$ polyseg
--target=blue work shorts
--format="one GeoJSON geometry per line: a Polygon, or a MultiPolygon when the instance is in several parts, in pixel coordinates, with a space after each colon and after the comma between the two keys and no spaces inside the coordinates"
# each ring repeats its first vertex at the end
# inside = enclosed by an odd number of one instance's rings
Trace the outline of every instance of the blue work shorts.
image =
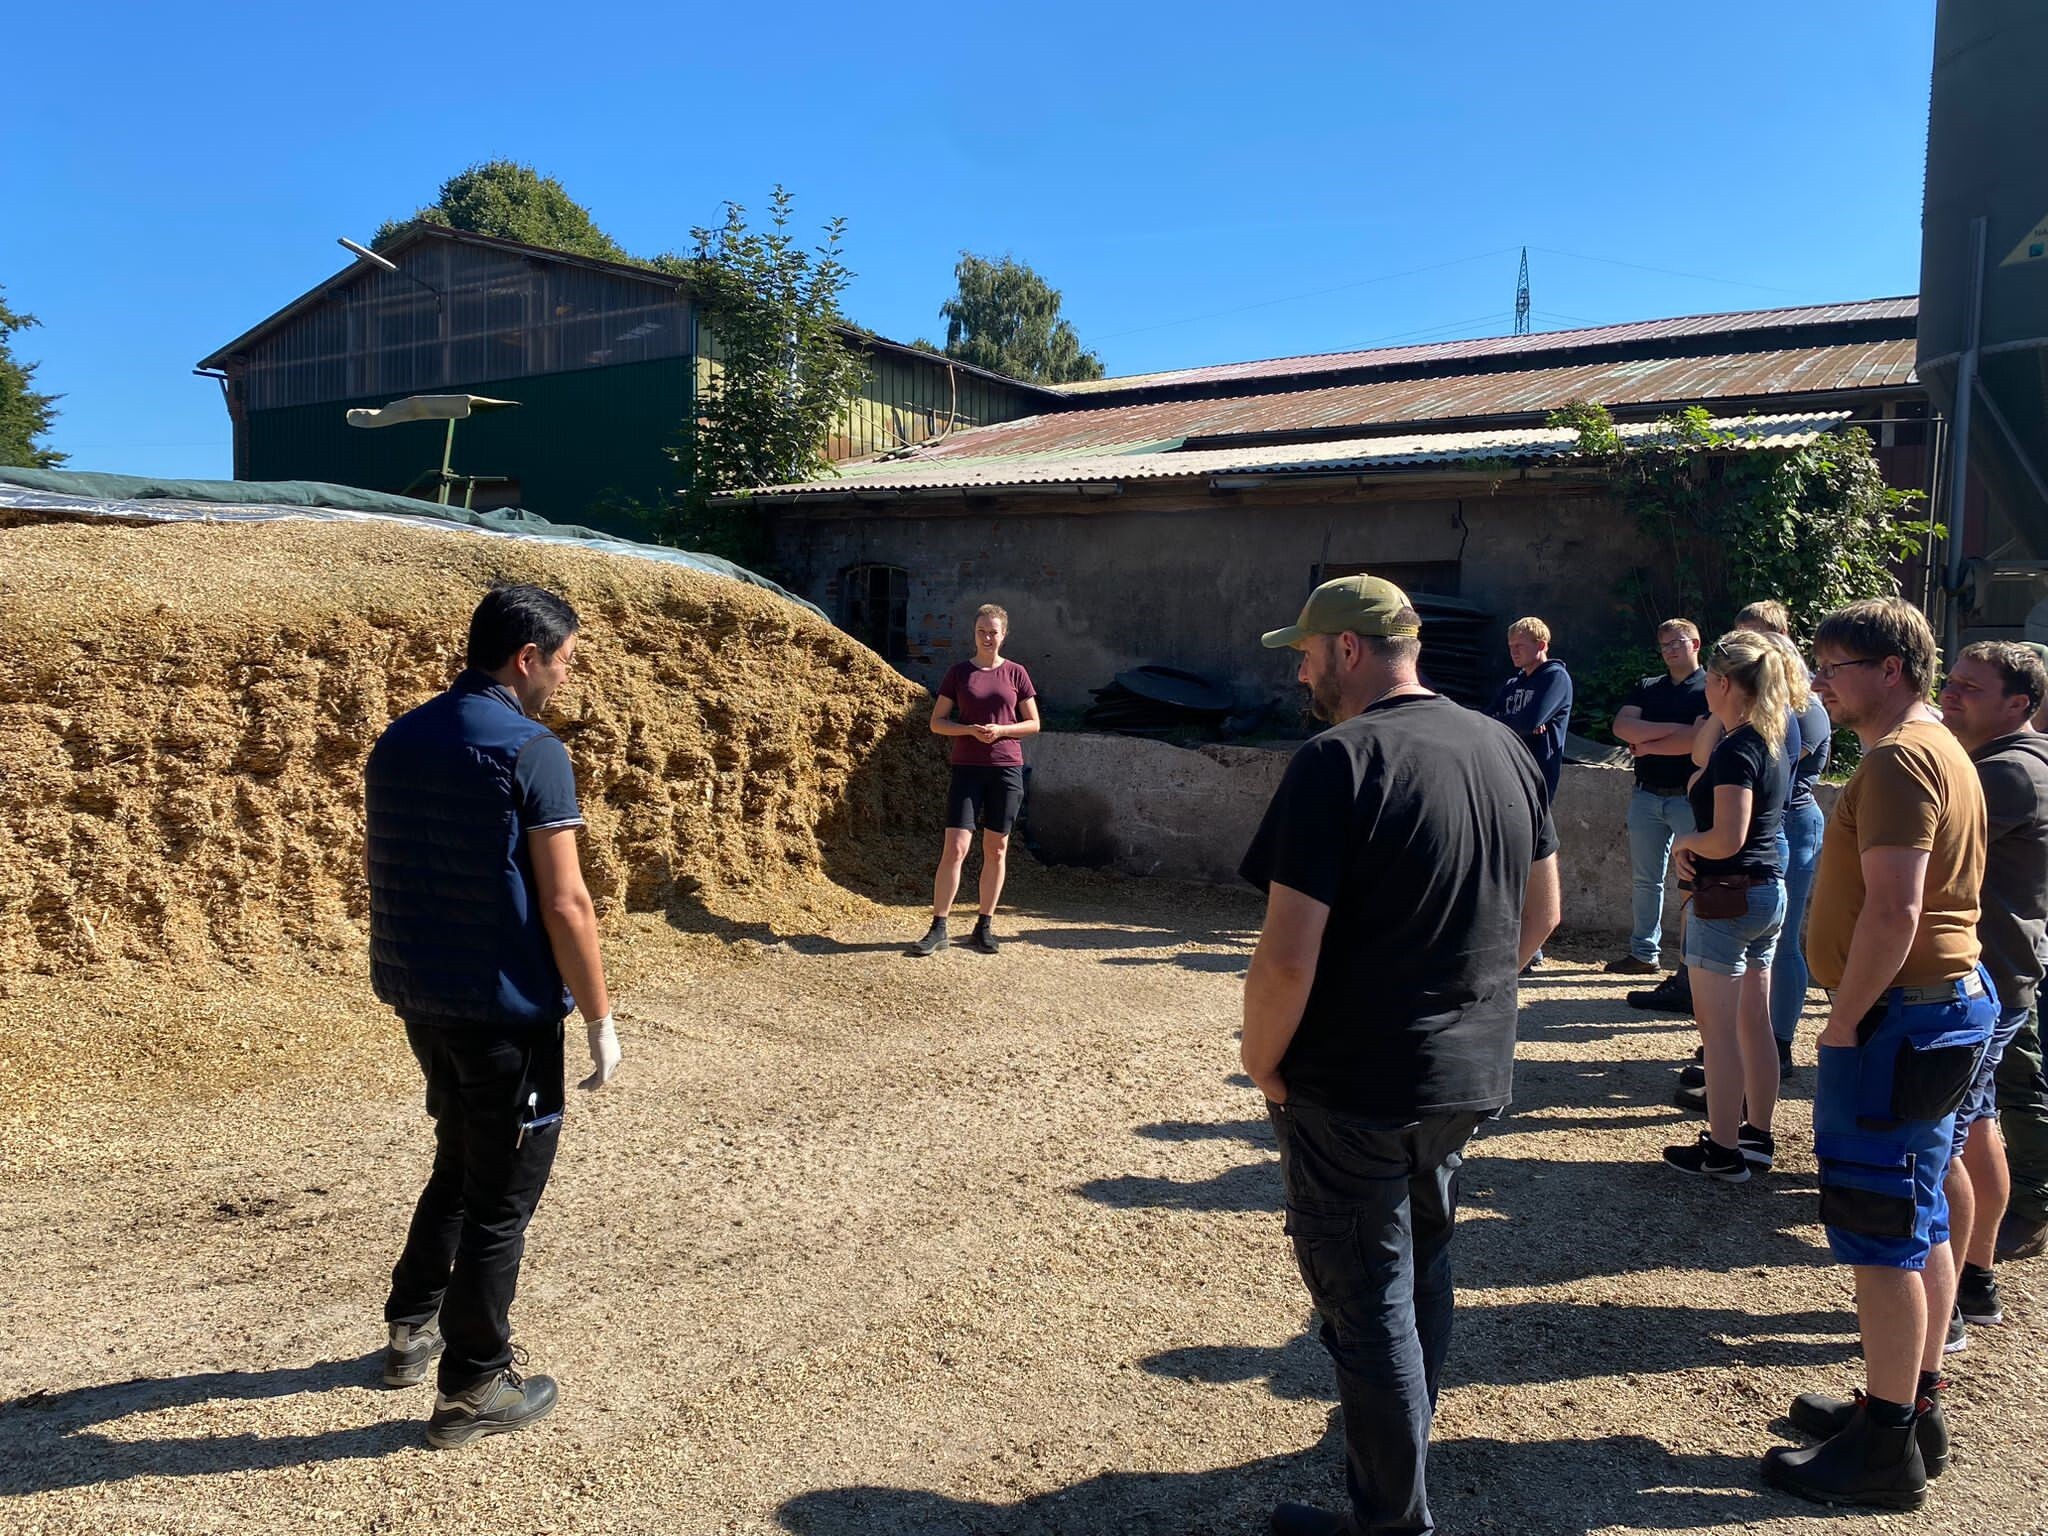
{"type": "Polygon", "coordinates": [[[1931,1247],[1948,1238],[1948,1212],[1943,1186],[1952,1150],[1956,1114],[1969,1092],[1999,1013],[1995,992],[1982,967],[1946,988],[1890,989],[1859,1025],[1859,1046],[1821,1046],[1814,1109],[1815,1151],[1820,1166],[1821,1218],[1836,1260],[1855,1266],[1921,1270],[1931,1247]]]}

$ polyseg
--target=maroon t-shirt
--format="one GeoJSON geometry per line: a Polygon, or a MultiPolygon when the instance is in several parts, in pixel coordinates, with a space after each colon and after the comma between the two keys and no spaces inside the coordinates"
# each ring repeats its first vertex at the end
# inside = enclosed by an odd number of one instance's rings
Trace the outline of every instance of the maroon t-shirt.
{"type": "MultiPolygon", "coordinates": [[[[954,664],[942,679],[937,693],[953,702],[952,718],[966,724],[1015,724],[1020,718],[1020,703],[1035,697],[1035,690],[1024,667],[1010,660],[985,670],[968,661],[954,664]]],[[[989,745],[972,736],[952,737],[950,761],[954,766],[1022,766],[1024,759],[1021,741],[1011,737],[989,745]]]]}

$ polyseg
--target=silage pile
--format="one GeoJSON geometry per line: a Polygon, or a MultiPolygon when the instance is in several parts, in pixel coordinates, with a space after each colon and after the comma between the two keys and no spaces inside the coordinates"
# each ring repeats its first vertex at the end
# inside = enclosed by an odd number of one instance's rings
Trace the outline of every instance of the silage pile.
{"type": "Polygon", "coordinates": [[[926,828],[942,796],[942,762],[923,727],[927,697],[873,654],[813,615],[753,587],[651,562],[399,524],[288,522],[247,525],[34,523],[0,528],[0,971],[60,972],[106,960],[243,963],[284,950],[353,955],[363,943],[361,766],[387,721],[443,688],[459,669],[468,613],[494,580],[537,581],[567,595],[585,621],[576,668],[547,719],[570,747],[587,820],[583,865],[600,908],[767,918],[814,905],[838,888],[903,895],[929,879],[926,828]]]}

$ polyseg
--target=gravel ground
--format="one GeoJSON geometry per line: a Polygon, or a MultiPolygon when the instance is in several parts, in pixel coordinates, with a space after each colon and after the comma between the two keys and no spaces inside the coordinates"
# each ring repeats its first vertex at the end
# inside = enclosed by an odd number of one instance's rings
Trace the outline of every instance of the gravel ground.
{"type": "MultiPolygon", "coordinates": [[[[177,1018],[95,1010],[103,979],[10,981],[0,1060],[17,1068],[83,1035],[177,1042],[0,1128],[0,1503],[14,1532],[410,1531],[579,1532],[1256,1532],[1276,1499],[1341,1497],[1330,1380],[1280,1228],[1278,1171],[1260,1105],[1234,1068],[1237,997],[1259,910],[1234,893],[1032,873],[1000,956],[899,957],[920,915],[877,910],[822,935],[682,935],[635,916],[612,939],[628,1064],[615,1087],[575,1102],[553,1185],[534,1225],[516,1323],[537,1367],[561,1376],[562,1406],[535,1430],[437,1455],[421,1439],[429,1392],[375,1386],[383,1285],[430,1147],[410,1059],[355,977],[190,975],[177,1018]]],[[[1792,1394],[1860,1380],[1847,1284],[1820,1244],[1802,1070],[1780,1123],[1783,1171],[1739,1189],[1693,1186],[1655,1165],[1656,1150],[1696,1125],[1663,1102],[1692,1041],[1687,1021],[1628,1011],[1619,986],[1572,952],[1526,988],[1516,1109],[1478,1142],[1465,1179],[1458,1322],[1431,1468],[1436,1509],[1448,1533],[1908,1529],[1908,1519],[1833,1515],[1763,1489],[1755,1466],[1792,1394]]],[[[2048,1530],[2043,1264],[2002,1270],[2010,1319],[1953,1360],[1956,1458],[1916,1529],[2007,1533],[2048,1530]]]]}

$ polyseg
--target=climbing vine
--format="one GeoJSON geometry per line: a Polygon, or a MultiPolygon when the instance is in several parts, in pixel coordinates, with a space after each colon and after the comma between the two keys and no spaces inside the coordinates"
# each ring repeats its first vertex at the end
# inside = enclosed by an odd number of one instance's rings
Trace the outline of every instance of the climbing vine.
{"type": "MultiPolygon", "coordinates": [[[[1915,516],[1917,496],[1886,485],[1867,434],[1857,427],[1790,448],[1756,446],[1741,430],[1718,430],[1705,410],[1695,407],[1663,419],[1648,434],[1622,436],[1604,406],[1582,401],[1552,413],[1547,424],[1576,431],[1582,456],[1608,466],[1621,504],[1658,557],[1630,568],[1618,594],[1644,633],[1665,617],[1689,616],[1709,638],[1723,631],[1743,604],[1769,596],[1786,604],[1797,636],[1808,637],[1825,613],[1856,599],[1898,592],[1898,565],[1922,552],[1937,526],[1915,516]]],[[[1580,699],[1602,726],[1619,702],[1590,698],[1582,681],[1580,699]]],[[[1631,666],[1617,655],[1602,671],[1623,677],[1631,666]]],[[[1629,656],[1642,653],[1656,670],[1649,646],[1630,637],[1629,656]]]]}

